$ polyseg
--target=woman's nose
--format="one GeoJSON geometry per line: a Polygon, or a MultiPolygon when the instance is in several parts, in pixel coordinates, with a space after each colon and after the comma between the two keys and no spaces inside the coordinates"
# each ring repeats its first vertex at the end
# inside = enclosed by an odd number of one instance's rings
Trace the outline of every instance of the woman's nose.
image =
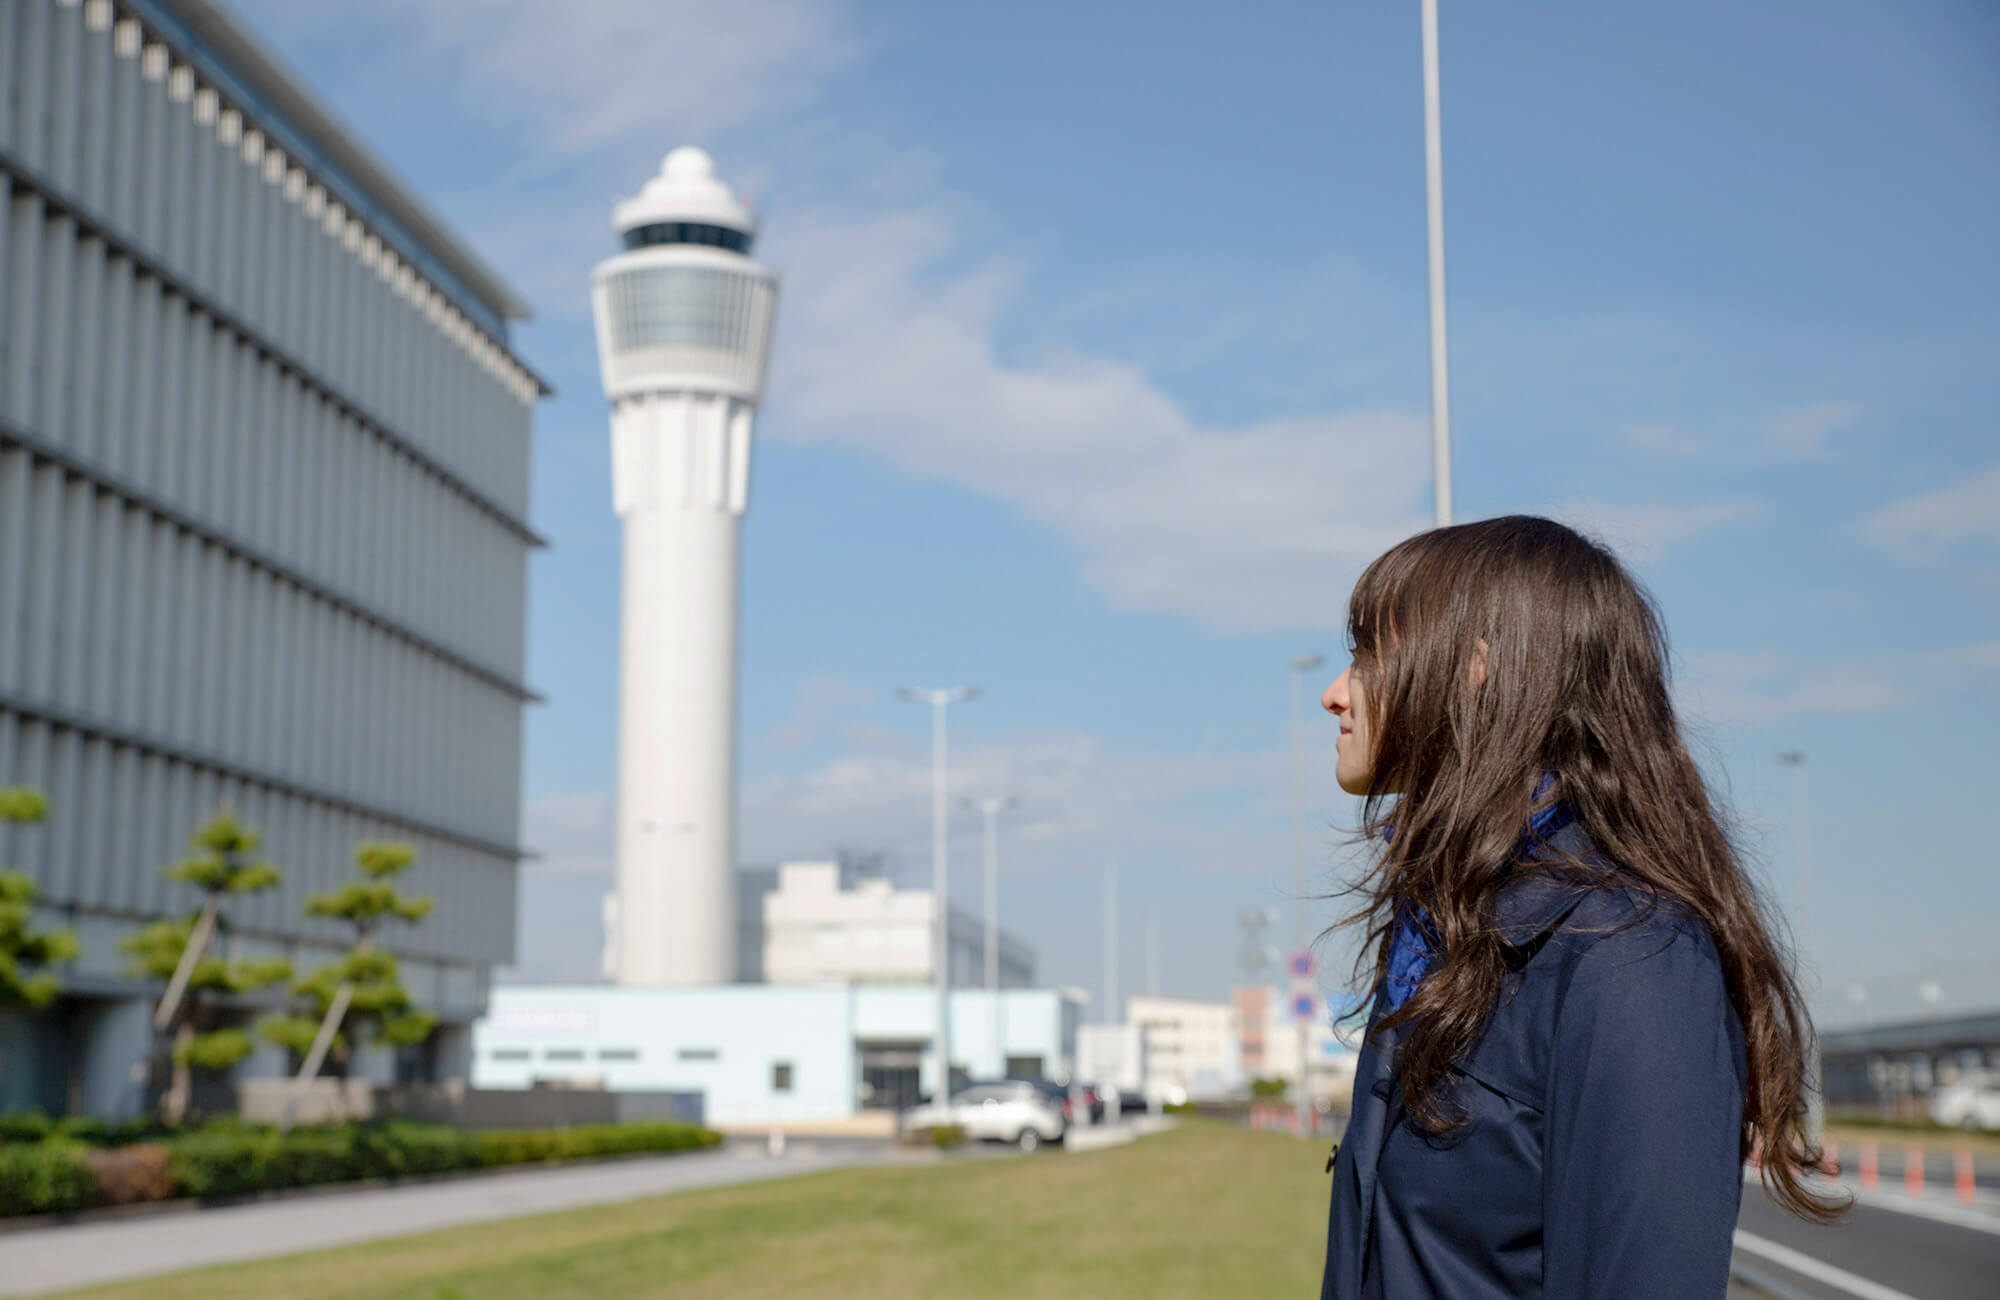
{"type": "Polygon", "coordinates": [[[1342,672],[1327,688],[1321,698],[1322,707],[1328,712],[1338,714],[1347,709],[1349,701],[1347,685],[1350,669],[1342,672]]]}

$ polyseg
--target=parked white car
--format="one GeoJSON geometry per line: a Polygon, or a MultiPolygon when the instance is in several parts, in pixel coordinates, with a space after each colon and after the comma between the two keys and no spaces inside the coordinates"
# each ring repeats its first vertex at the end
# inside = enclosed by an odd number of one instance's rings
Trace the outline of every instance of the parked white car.
{"type": "Polygon", "coordinates": [[[1027,1081],[1007,1081],[971,1085],[952,1096],[946,1104],[928,1103],[904,1112],[899,1121],[904,1132],[950,1125],[961,1127],[969,1139],[1006,1142],[1031,1152],[1044,1144],[1063,1141],[1068,1126],[1060,1103],[1052,1098],[1047,1090],[1027,1081]]]}
{"type": "Polygon", "coordinates": [[[1031,1152],[1043,1144],[1062,1141],[1067,1127],[1061,1110],[1042,1090],[1027,1082],[1010,1081],[973,1085],[951,1098],[953,1119],[971,1139],[1009,1142],[1031,1152]]]}
{"type": "Polygon", "coordinates": [[[1931,1120],[1938,1125],[1971,1129],[2000,1129],[2000,1078],[1969,1078],[1934,1091],[1930,1104],[1931,1120]]]}

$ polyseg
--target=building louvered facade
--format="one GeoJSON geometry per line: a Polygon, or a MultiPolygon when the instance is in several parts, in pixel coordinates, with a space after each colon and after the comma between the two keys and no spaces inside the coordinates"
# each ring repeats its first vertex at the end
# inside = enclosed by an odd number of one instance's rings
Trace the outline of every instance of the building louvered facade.
{"type": "Polygon", "coordinates": [[[46,825],[0,830],[0,863],[30,872],[51,920],[73,926],[86,949],[53,1013],[0,1027],[0,1109],[10,1102],[117,1112],[133,1104],[130,1065],[146,1044],[149,991],[124,976],[117,943],[143,921],[192,909],[194,891],[160,877],[194,828],[223,805],[263,831],[284,886],[230,905],[234,951],[287,953],[305,970],[335,953],[340,931],[300,916],[305,896],[346,882],[357,840],[393,837],[419,848],[410,886],[439,900],[424,925],[385,934],[413,993],[447,1021],[428,1057],[402,1063],[405,1071],[461,1073],[466,1023],[484,1007],[489,970],[513,956],[523,684],[531,408],[543,386],[509,350],[508,323],[527,309],[226,14],[202,0],[0,0],[0,785],[29,784],[49,797],[46,825]]]}

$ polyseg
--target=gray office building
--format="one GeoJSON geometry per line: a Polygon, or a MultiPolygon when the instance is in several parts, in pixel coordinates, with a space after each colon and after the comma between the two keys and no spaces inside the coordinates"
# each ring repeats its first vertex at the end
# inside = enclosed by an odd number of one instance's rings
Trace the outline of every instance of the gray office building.
{"type": "MultiPolygon", "coordinates": [[[[85,946],[58,1005],[43,1014],[0,1013],[0,1103],[117,1114],[138,1104],[132,1066],[147,1050],[155,989],[126,976],[118,943],[146,920],[193,911],[198,891],[161,878],[195,828],[224,805],[261,830],[284,885],[229,905],[231,953],[288,953],[303,972],[341,951],[342,930],[301,916],[305,896],[346,883],[358,840],[405,839],[420,853],[407,885],[438,900],[428,921],[383,931],[414,995],[444,1022],[426,1047],[367,1063],[371,1074],[463,1076],[469,1022],[484,1010],[490,969],[511,960],[515,937],[525,614],[531,409],[543,387],[509,348],[509,325],[526,306],[225,11],[203,0],[0,0],[0,784],[38,787],[51,804],[46,824],[0,829],[0,865],[26,870],[40,886],[45,920],[74,927],[85,946]]],[[[268,1048],[240,1069],[275,1074],[284,1061],[268,1048]]]]}

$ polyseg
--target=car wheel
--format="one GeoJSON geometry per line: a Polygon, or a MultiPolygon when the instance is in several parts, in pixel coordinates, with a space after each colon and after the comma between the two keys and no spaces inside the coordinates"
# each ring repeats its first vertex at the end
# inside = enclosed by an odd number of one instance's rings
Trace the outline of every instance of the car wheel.
{"type": "Polygon", "coordinates": [[[1016,1144],[1023,1153],[1031,1153],[1037,1150],[1042,1140],[1040,1135],[1034,1128],[1023,1128],[1016,1138],[1016,1144]]]}

